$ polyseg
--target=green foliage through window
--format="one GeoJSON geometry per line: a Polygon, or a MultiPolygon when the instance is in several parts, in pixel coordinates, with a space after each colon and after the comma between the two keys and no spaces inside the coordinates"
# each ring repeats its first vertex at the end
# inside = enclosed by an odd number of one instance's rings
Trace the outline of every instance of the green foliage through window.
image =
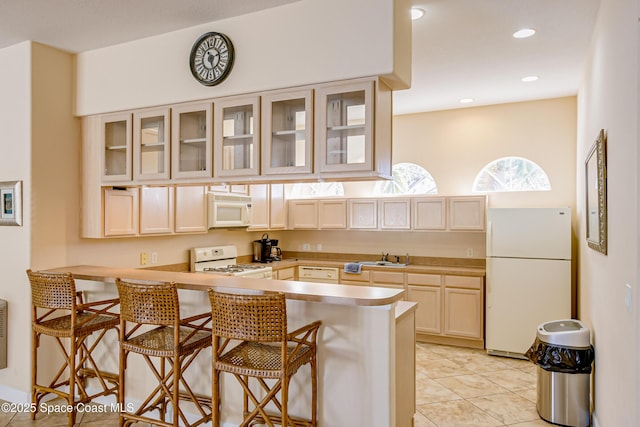
{"type": "Polygon", "coordinates": [[[393,165],[392,171],[393,179],[386,181],[377,181],[374,190],[374,195],[383,195],[436,194],[438,193],[436,184],[429,172],[420,166],[412,163],[400,163],[393,165]]]}
{"type": "Polygon", "coordinates": [[[517,157],[505,157],[496,160],[486,165],[476,177],[473,186],[473,192],[496,192],[549,191],[552,189],[547,175],[542,168],[535,163],[525,158],[517,157]]]}

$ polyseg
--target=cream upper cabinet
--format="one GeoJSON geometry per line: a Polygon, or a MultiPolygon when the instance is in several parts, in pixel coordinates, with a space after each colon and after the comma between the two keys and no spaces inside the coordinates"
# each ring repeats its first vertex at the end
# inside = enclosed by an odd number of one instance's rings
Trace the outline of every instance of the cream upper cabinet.
{"type": "Polygon", "coordinates": [[[372,179],[391,176],[391,92],[384,83],[376,79],[363,79],[363,80],[320,86],[315,91],[315,134],[314,145],[316,168],[317,173],[344,177],[344,179],[372,179]]]}
{"type": "Polygon", "coordinates": [[[212,103],[202,103],[176,106],[172,108],[172,141],[171,148],[172,152],[171,175],[173,179],[199,178],[212,178],[212,103]]]}
{"type": "Polygon", "coordinates": [[[316,89],[316,108],[317,124],[316,155],[318,159],[320,172],[353,170],[371,170],[373,166],[372,140],[373,136],[373,81],[324,87],[316,89]]]}
{"type": "Polygon", "coordinates": [[[272,183],[270,186],[269,210],[270,216],[270,229],[285,229],[287,224],[287,202],[285,197],[284,184],[272,183]]]}
{"type": "Polygon", "coordinates": [[[312,89],[307,90],[281,91],[262,94],[262,141],[263,145],[262,158],[262,175],[268,175],[307,174],[312,173],[312,131],[313,127],[312,100],[312,89]]]}
{"type": "Polygon", "coordinates": [[[347,229],[347,207],[345,199],[334,200],[330,199],[321,199],[318,206],[319,212],[319,229],[347,229]]]}
{"type": "Polygon", "coordinates": [[[448,228],[451,230],[470,230],[485,231],[485,216],[486,196],[461,196],[459,197],[448,197],[448,228]]]}
{"type": "Polygon", "coordinates": [[[411,205],[411,199],[407,198],[387,198],[385,199],[380,199],[378,202],[380,229],[385,230],[409,230],[411,227],[410,215],[411,205]]]}
{"type": "Polygon", "coordinates": [[[447,205],[445,197],[426,197],[422,198],[418,197],[412,199],[412,205],[413,227],[414,230],[446,230],[446,207],[447,205]]]}
{"type": "Polygon", "coordinates": [[[102,143],[102,181],[110,183],[131,181],[132,177],[131,164],[132,166],[132,122],[131,113],[118,113],[103,116],[102,121],[101,135],[102,143]]]}
{"type": "Polygon", "coordinates": [[[348,199],[348,207],[349,229],[378,229],[377,212],[377,199],[348,199]]]}
{"type": "Polygon", "coordinates": [[[249,186],[249,195],[251,196],[252,210],[252,216],[250,230],[286,229],[286,200],[284,196],[284,184],[254,184],[249,186]]]}
{"type": "Polygon", "coordinates": [[[255,184],[249,186],[249,194],[251,197],[252,210],[251,208],[251,221],[248,229],[253,230],[265,230],[269,229],[270,223],[269,192],[269,184],[255,184]]]}
{"type": "Polygon", "coordinates": [[[170,114],[168,108],[135,112],[133,115],[133,172],[134,180],[141,181],[168,180],[170,176],[170,114]]]}
{"type": "Polygon", "coordinates": [[[172,233],[174,229],[174,187],[161,186],[155,187],[144,186],[140,188],[140,234],[165,234],[172,233]]]}
{"type": "Polygon", "coordinates": [[[207,222],[207,186],[175,186],[175,233],[205,233],[208,231],[207,222]]]}
{"type": "Polygon", "coordinates": [[[313,200],[297,199],[288,201],[288,220],[290,229],[318,229],[318,200],[313,200]]]}
{"type": "Polygon", "coordinates": [[[117,236],[133,236],[138,234],[139,226],[139,195],[138,188],[130,188],[126,189],[104,189],[104,237],[117,236]]]}
{"type": "Polygon", "coordinates": [[[258,95],[248,97],[238,97],[216,100],[214,104],[214,178],[220,178],[256,176],[260,173],[260,108],[258,95]]]}

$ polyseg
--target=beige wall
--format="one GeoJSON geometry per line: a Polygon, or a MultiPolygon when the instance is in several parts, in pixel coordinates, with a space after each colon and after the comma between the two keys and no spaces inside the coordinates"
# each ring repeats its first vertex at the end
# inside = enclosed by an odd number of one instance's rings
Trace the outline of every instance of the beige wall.
{"type": "Polygon", "coordinates": [[[25,273],[30,264],[30,236],[32,232],[30,217],[32,210],[31,202],[30,155],[31,122],[30,118],[31,100],[30,43],[23,43],[0,50],[0,94],[0,127],[2,134],[0,141],[0,181],[23,180],[23,227],[0,227],[0,270],[2,274],[0,281],[0,298],[8,300],[8,367],[0,371],[0,393],[11,398],[14,389],[25,390],[31,374],[26,358],[30,351],[29,323],[30,319],[30,295],[25,273]]]}
{"type": "Polygon", "coordinates": [[[262,11],[123,44],[78,54],[77,116],[253,92],[335,80],[376,75],[389,75],[394,86],[405,86],[410,83],[411,53],[411,22],[408,12],[410,0],[331,0],[317,1],[305,0],[262,11]],[[199,36],[208,31],[217,31],[227,34],[235,45],[236,59],[232,72],[222,85],[211,87],[202,86],[191,76],[188,59],[192,45],[199,36]],[[364,18],[367,25],[359,25],[364,18]]]}
{"type": "MultiPolygon", "coordinates": [[[[639,10],[638,2],[634,0],[602,0],[600,7],[584,78],[579,90],[578,103],[578,142],[576,162],[581,167],[601,128],[606,130],[607,136],[607,149],[608,256],[587,248],[585,240],[585,213],[582,205],[578,203],[579,233],[579,290],[580,316],[591,328],[596,357],[594,380],[594,426],[640,426],[639,402],[640,397],[639,340],[638,295],[639,267],[639,218],[638,205],[639,183],[638,119],[639,115],[638,79],[639,35],[637,18],[639,10]],[[631,286],[633,295],[631,311],[625,307],[626,283],[631,286]]],[[[582,201],[584,189],[584,177],[581,170],[577,169],[577,198],[582,201]]]]}
{"type": "Polygon", "coordinates": [[[543,168],[549,177],[552,188],[551,192],[503,193],[488,194],[490,207],[568,206],[575,209],[575,178],[576,100],[574,96],[536,101],[396,116],[394,120],[393,147],[393,163],[412,162],[419,164],[429,171],[435,180],[440,194],[450,195],[471,194],[474,180],[478,172],[491,161],[506,156],[516,156],[528,158],[543,168]]]}

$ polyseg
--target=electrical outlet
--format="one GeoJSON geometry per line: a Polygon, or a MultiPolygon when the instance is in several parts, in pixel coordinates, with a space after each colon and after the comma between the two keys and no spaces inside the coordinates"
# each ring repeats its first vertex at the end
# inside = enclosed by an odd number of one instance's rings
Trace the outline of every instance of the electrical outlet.
{"type": "Polygon", "coordinates": [[[158,260],[158,253],[156,252],[152,252],[151,255],[151,263],[153,264],[157,264],[158,260]]]}
{"type": "Polygon", "coordinates": [[[146,265],[148,261],[148,254],[145,252],[141,252],[140,255],[140,265],[146,265]]]}
{"type": "Polygon", "coordinates": [[[472,257],[474,256],[474,252],[473,248],[467,248],[466,252],[466,256],[468,257],[472,257]]]}
{"type": "Polygon", "coordinates": [[[322,250],[322,244],[320,243],[319,242],[316,246],[316,251],[321,252],[322,250]]]}
{"type": "Polygon", "coordinates": [[[305,251],[310,251],[310,244],[308,243],[303,243],[302,246],[302,250],[305,251]]]}

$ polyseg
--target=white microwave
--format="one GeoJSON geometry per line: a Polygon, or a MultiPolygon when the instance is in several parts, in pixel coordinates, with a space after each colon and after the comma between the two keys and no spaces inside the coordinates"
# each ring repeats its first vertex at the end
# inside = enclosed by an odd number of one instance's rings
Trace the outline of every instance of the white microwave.
{"type": "Polygon", "coordinates": [[[208,228],[243,227],[249,226],[251,221],[251,196],[226,193],[219,193],[207,192],[208,208],[208,228]]]}

